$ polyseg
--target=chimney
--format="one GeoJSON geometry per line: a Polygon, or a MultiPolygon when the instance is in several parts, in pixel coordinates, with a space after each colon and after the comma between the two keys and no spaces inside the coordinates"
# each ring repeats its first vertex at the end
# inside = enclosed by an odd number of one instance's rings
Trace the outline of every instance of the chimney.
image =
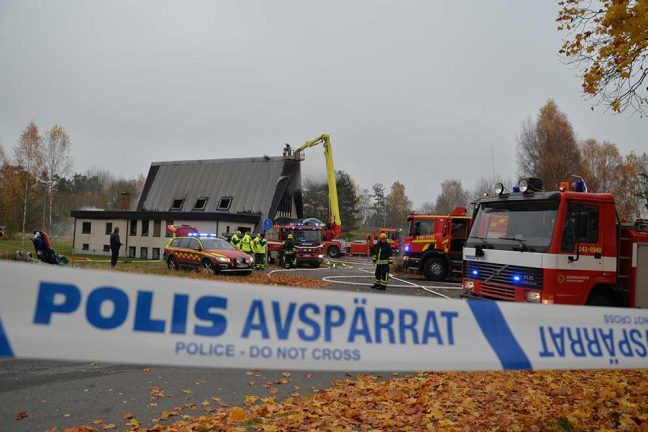
{"type": "Polygon", "coordinates": [[[122,192],[120,198],[120,210],[130,210],[130,193],[126,192],[122,192]]]}

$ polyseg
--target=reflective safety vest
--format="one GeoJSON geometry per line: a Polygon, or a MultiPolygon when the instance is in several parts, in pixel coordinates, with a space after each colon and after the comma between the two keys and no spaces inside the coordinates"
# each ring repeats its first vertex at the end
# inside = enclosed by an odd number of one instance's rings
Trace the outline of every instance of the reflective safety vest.
{"type": "Polygon", "coordinates": [[[231,238],[230,243],[235,247],[238,249],[240,249],[240,245],[241,239],[237,234],[234,234],[231,238]]]}
{"type": "Polygon", "coordinates": [[[264,254],[266,253],[266,249],[267,241],[265,238],[255,238],[252,243],[253,245],[253,249],[254,253],[260,254],[264,254]]]}
{"type": "Polygon", "coordinates": [[[242,252],[251,253],[252,251],[252,239],[251,237],[247,232],[240,241],[240,249],[242,252]]]}

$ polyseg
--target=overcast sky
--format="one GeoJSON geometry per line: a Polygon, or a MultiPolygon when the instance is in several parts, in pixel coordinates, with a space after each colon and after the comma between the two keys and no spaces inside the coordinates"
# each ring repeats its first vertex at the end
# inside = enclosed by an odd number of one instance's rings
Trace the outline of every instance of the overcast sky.
{"type": "MultiPolygon", "coordinates": [[[[589,102],[581,97],[579,80],[557,55],[562,35],[556,31],[557,2],[532,0],[452,1],[266,1],[122,1],[0,0],[0,140],[8,154],[31,119],[43,130],[57,123],[69,131],[75,172],[98,166],[123,177],[146,173],[151,161],[255,156],[280,153],[285,141],[296,146],[325,132],[332,136],[336,169],[347,170],[362,187],[401,180],[416,206],[434,199],[444,178],[460,178],[465,187],[472,187],[480,177],[492,175],[491,147],[495,157],[495,171],[512,178],[515,171],[515,142],[523,121],[552,97],[569,118],[579,138],[591,137],[616,143],[623,152],[647,152],[648,119],[607,113],[602,107],[591,112],[589,102]]],[[[323,175],[324,164],[320,149],[311,149],[303,168],[306,175],[323,175]]]]}

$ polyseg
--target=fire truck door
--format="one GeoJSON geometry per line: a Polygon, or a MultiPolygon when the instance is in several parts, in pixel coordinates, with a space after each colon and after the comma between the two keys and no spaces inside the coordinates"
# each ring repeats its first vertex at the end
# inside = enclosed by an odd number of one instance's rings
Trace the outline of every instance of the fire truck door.
{"type": "Polygon", "coordinates": [[[635,296],[636,307],[641,308],[648,308],[648,244],[637,244],[636,267],[635,296]]]}
{"type": "Polygon", "coordinates": [[[573,270],[580,270],[592,272],[599,272],[603,271],[603,254],[602,241],[600,233],[600,209],[597,205],[581,203],[569,203],[567,211],[567,218],[564,226],[561,252],[563,253],[562,260],[569,263],[569,268],[573,270]]]}

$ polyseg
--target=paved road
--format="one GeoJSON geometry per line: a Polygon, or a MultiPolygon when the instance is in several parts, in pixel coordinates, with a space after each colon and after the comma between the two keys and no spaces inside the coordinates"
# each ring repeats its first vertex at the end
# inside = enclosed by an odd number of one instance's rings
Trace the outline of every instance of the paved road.
{"type": "MultiPolygon", "coordinates": [[[[126,422],[121,415],[129,411],[144,425],[151,425],[150,420],[159,416],[161,412],[175,407],[196,404],[196,410],[186,409],[180,413],[197,414],[220,405],[211,397],[217,397],[227,404],[240,405],[246,395],[286,397],[295,392],[305,394],[315,389],[328,387],[333,380],[349,378],[344,372],[294,372],[287,378],[281,375],[283,371],[251,371],[227,369],[210,369],[123,365],[42,361],[6,360],[0,362],[0,431],[32,432],[45,431],[55,426],[60,429],[69,426],[87,424],[96,419],[115,424],[118,430],[126,429],[126,422]],[[16,413],[24,410],[29,416],[19,421],[15,420],[16,413]],[[158,399],[155,395],[155,385],[166,395],[158,399]],[[276,384],[283,379],[289,380],[288,384],[276,384]],[[210,402],[208,406],[203,406],[204,401],[210,402]]],[[[373,272],[370,261],[355,258],[331,261],[331,268],[290,270],[296,273],[325,279],[331,282],[330,289],[370,293],[369,285],[373,284],[373,272]]],[[[431,283],[412,275],[390,280],[390,286],[385,295],[399,294],[404,295],[438,297],[458,297],[458,283],[431,283]]]]}

